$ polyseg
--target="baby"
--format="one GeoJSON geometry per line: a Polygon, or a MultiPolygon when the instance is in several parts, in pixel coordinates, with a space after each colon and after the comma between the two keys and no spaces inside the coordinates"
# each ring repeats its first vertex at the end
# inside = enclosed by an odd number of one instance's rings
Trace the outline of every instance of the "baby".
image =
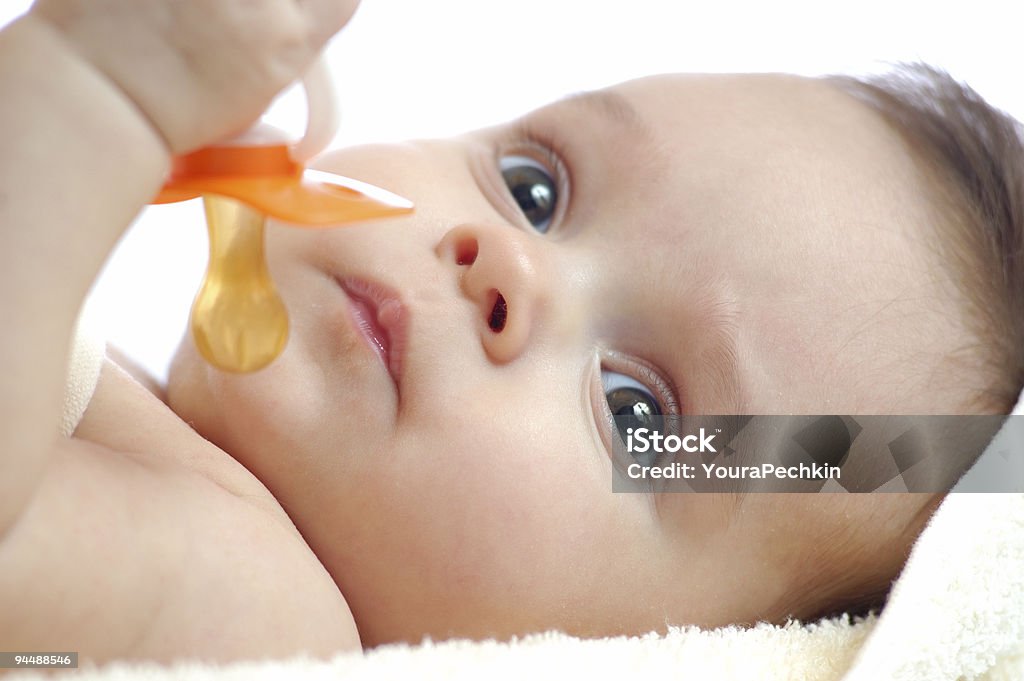
{"type": "Polygon", "coordinates": [[[271,367],[251,375],[223,374],[204,363],[186,338],[173,363],[163,402],[109,360],[74,438],[55,438],[71,326],[88,286],[118,235],[160,188],[172,155],[184,153],[248,127],[279,89],[295,79],[355,9],[355,0],[40,0],[29,14],[0,33],[2,282],[9,328],[0,341],[3,427],[0,432],[0,639],[9,650],[75,650],[94,662],[118,658],[225,660],[333,652],[425,637],[506,637],[554,628],[581,636],[643,633],[676,624],[716,625],[805,618],[878,605],[941,495],[612,494],[612,411],[626,403],[668,414],[882,414],[1007,413],[1024,380],[1021,239],[1019,144],[1011,122],[938,73],[920,70],[926,88],[780,76],[658,76],[567,99],[514,122],[453,139],[343,150],[320,159],[320,168],[383,186],[415,202],[412,216],[327,231],[274,226],[266,237],[270,267],[293,320],[289,346],[271,367]]]}

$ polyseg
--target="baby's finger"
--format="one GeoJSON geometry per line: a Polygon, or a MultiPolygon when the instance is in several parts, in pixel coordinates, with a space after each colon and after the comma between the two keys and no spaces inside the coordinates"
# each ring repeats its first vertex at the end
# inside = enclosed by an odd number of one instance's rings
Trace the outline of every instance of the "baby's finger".
{"type": "Polygon", "coordinates": [[[310,36],[320,47],[325,43],[346,24],[354,13],[359,4],[359,0],[298,0],[298,4],[309,22],[310,36]]]}

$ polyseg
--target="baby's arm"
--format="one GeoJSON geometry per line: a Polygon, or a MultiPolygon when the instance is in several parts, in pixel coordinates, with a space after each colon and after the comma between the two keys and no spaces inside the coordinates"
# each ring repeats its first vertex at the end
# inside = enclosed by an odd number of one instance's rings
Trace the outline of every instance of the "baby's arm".
{"type": "Polygon", "coordinates": [[[183,153],[247,127],[281,88],[298,77],[327,40],[351,16],[356,0],[40,0],[30,13],[0,33],[0,219],[0,288],[4,293],[7,328],[0,337],[0,537],[14,524],[45,474],[59,442],[56,431],[60,411],[70,333],[76,312],[100,265],[127,224],[159,189],[172,153],[183,153]]]}
{"type": "Polygon", "coordinates": [[[0,33],[0,89],[6,104],[0,108],[0,259],[0,288],[4,293],[7,328],[0,338],[0,421],[0,531],[10,526],[39,483],[55,446],[71,327],[81,301],[107,253],[133,216],[157,191],[170,159],[163,142],[124,94],[91,65],[79,57],[56,29],[30,14],[0,33]]]}

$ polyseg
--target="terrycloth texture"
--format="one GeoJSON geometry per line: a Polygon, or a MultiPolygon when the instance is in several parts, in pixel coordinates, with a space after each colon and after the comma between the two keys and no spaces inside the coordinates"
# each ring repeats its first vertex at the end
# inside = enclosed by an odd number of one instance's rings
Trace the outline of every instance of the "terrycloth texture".
{"type": "Polygon", "coordinates": [[[901,681],[983,680],[1006,681],[1024,679],[1024,494],[949,495],[919,538],[880,618],[851,622],[843,618],[807,625],[759,626],[746,630],[732,628],[710,631],[677,628],[666,635],[586,641],[551,633],[508,643],[455,641],[383,648],[368,653],[343,655],[328,662],[301,660],[220,667],[184,665],[167,668],[150,665],[112,665],[103,669],[84,670],[75,679],[118,681],[126,679],[231,681],[304,678],[321,679],[427,679],[630,678],[672,677],[686,680],[901,681]]]}
{"type": "Polygon", "coordinates": [[[884,610],[873,633],[846,681],[873,681],[879,679],[946,679],[1003,678],[1024,679],[1024,494],[952,494],[943,503],[915,547],[890,597],[891,605],[884,610]]]}
{"type": "Polygon", "coordinates": [[[866,622],[854,626],[843,619],[810,626],[791,625],[783,628],[764,625],[749,630],[727,629],[712,631],[676,630],[665,636],[582,640],[555,633],[531,636],[512,643],[452,641],[414,646],[392,646],[362,654],[342,655],[327,663],[302,660],[256,664],[238,664],[220,668],[188,664],[166,669],[152,665],[113,665],[101,670],[89,670],[75,676],[76,681],[125,681],[129,679],[211,681],[257,681],[275,679],[349,679],[362,681],[424,679],[519,681],[525,679],[641,679],[664,678],[755,681],[782,679],[817,681],[839,679],[872,626],[866,622]]]}
{"type": "Polygon", "coordinates": [[[86,303],[82,308],[76,321],[68,362],[67,381],[65,387],[64,403],[59,428],[63,436],[70,437],[79,423],[96,388],[105,353],[105,343],[99,332],[95,316],[86,303]]]}

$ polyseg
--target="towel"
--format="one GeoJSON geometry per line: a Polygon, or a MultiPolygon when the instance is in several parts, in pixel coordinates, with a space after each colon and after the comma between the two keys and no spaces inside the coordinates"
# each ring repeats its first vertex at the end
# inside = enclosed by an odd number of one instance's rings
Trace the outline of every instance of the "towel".
{"type": "Polygon", "coordinates": [[[80,421],[96,388],[105,355],[105,343],[101,334],[97,315],[87,300],[80,311],[75,323],[68,360],[67,379],[65,384],[64,401],[59,427],[60,434],[70,438],[80,421]]]}
{"type": "Polygon", "coordinates": [[[879,679],[1024,679],[1024,494],[949,494],[919,538],[877,624],[845,681],[873,681],[879,679]]]}

